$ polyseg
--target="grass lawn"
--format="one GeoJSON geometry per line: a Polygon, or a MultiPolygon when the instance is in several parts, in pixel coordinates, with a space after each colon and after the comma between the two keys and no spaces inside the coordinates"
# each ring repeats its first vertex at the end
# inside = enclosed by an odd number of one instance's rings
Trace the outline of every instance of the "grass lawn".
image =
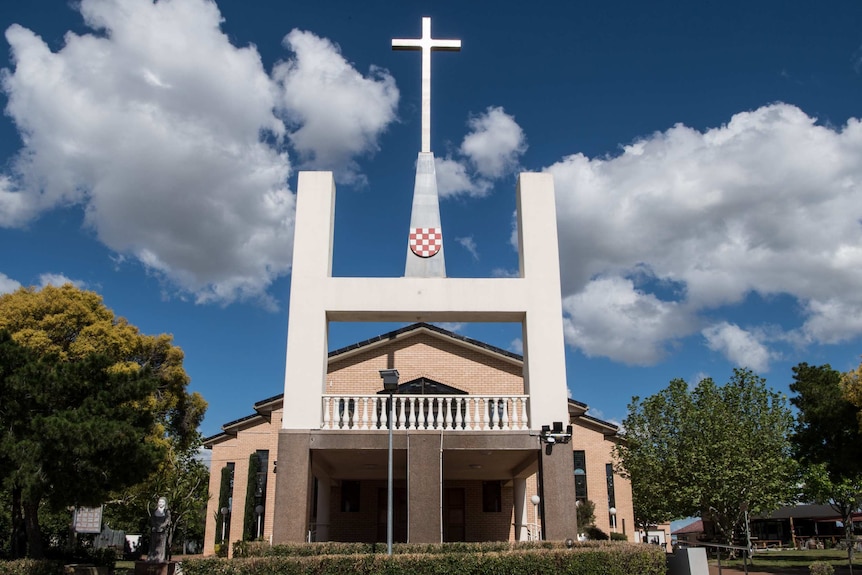
{"type": "MultiPolygon", "coordinates": [[[[793,569],[804,568],[806,573],[809,565],[816,561],[828,562],[836,568],[847,566],[847,552],[843,550],[773,550],[759,551],[754,554],[750,564],[754,569],[764,571],[779,572],[787,568],[793,569]]],[[[742,568],[742,559],[721,559],[722,567],[742,568]]],[[[862,554],[856,552],[854,556],[853,568],[862,567],[862,554]]],[[[716,565],[716,560],[712,557],[709,564],[716,565]]]]}

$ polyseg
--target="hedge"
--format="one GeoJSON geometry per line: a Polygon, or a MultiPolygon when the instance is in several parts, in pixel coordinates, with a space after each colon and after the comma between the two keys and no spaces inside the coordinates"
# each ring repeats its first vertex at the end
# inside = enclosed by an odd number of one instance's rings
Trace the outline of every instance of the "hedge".
{"type": "Polygon", "coordinates": [[[665,552],[656,546],[630,543],[602,544],[594,543],[576,544],[570,550],[562,543],[542,543],[530,546],[521,544],[472,544],[416,545],[404,544],[390,557],[385,554],[385,546],[366,545],[373,551],[348,553],[348,549],[355,544],[320,544],[272,547],[273,553],[263,556],[228,559],[219,558],[187,559],[183,561],[183,575],[414,575],[418,573],[425,575],[496,575],[514,573],[521,575],[544,575],[550,573],[557,575],[665,575],[665,552]],[[291,554],[280,554],[288,548],[298,552],[291,554]],[[495,546],[504,546],[507,550],[490,550],[495,546]],[[414,548],[423,548],[424,552],[415,552],[414,548]],[[331,553],[320,553],[325,548],[331,553]]]}
{"type": "Polygon", "coordinates": [[[49,560],[20,559],[9,561],[0,561],[0,575],[61,575],[63,572],[63,563],[59,561],[49,560]]]}

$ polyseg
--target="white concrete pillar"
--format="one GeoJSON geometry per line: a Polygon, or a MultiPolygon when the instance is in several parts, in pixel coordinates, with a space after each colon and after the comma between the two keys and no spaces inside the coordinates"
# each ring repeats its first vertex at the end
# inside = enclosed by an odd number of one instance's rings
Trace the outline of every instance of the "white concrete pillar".
{"type": "Polygon", "coordinates": [[[513,485],[514,516],[515,538],[516,541],[524,541],[528,540],[527,521],[528,523],[527,510],[526,478],[513,478],[513,485]]]}

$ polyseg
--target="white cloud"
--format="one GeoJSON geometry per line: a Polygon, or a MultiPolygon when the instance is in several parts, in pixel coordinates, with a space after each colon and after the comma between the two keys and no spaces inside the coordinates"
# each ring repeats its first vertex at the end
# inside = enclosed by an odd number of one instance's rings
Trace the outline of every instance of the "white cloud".
{"type": "Polygon", "coordinates": [[[588,356],[606,356],[629,364],[640,365],[655,363],[666,355],[669,342],[692,333],[693,327],[691,319],[678,303],[658,300],[654,295],[637,290],[631,280],[617,277],[595,279],[580,292],[563,299],[564,321],[564,332],[567,343],[581,350],[588,356]]]}
{"type": "Polygon", "coordinates": [[[626,146],[618,157],[590,159],[580,154],[569,156],[546,169],[555,177],[568,342],[590,355],[600,355],[632,363],[651,363],[661,358],[668,343],[695,330],[702,312],[742,303],[749,294],[788,294],[800,301],[799,338],[824,343],[862,334],[862,228],[862,124],[853,118],[840,130],[821,125],[794,106],[777,104],[735,115],[727,125],[701,132],[679,125],[626,146]],[[676,295],[658,297],[659,287],[672,287],[676,295]]]}
{"type": "Polygon", "coordinates": [[[479,256],[476,243],[472,235],[467,237],[460,237],[456,238],[457,243],[458,243],[463,247],[473,256],[474,260],[478,260],[479,256]]]}
{"type": "Polygon", "coordinates": [[[22,287],[21,283],[9,277],[2,273],[0,273],[0,295],[7,293],[11,293],[22,287]]]}
{"type": "Polygon", "coordinates": [[[106,32],[95,35],[65,34],[65,45],[56,53],[32,32],[15,24],[6,30],[16,68],[3,74],[3,88],[8,97],[7,114],[14,120],[25,142],[13,166],[14,187],[5,182],[0,192],[1,224],[21,226],[44,210],[67,204],[85,204],[86,220],[104,244],[118,253],[130,254],[201,301],[229,302],[239,298],[261,297],[271,280],[289,270],[295,200],[285,184],[291,168],[287,156],[261,141],[261,132],[282,136],[285,127],[273,113],[275,91],[254,47],[236,48],[219,28],[221,17],[215,3],[204,0],[153,3],[149,0],[83,0],[79,7],[89,27],[106,32]]]}
{"type": "Polygon", "coordinates": [[[59,287],[67,284],[71,284],[80,289],[86,289],[86,282],[69,278],[63,274],[48,273],[44,273],[39,275],[39,287],[43,288],[49,285],[52,286],[59,287]]]}
{"type": "Polygon", "coordinates": [[[294,52],[294,58],[274,66],[273,76],[279,87],[279,108],[286,116],[291,128],[288,136],[293,146],[303,158],[304,166],[334,170],[339,181],[350,183],[364,181],[353,158],[358,155],[372,153],[378,150],[378,138],[395,118],[399,94],[394,80],[387,71],[372,66],[368,77],[363,77],[343,58],[337,45],[312,33],[294,29],[284,38],[284,45],[294,52]]]}
{"type": "Polygon", "coordinates": [[[517,169],[520,156],[527,150],[526,138],[523,131],[511,115],[506,114],[502,107],[488,107],[485,113],[472,117],[468,122],[471,131],[464,139],[460,148],[461,154],[467,158],[481,177],[492,179],[498,179],[513,172],[517,169]]]}
{"type": "Polygon", "coordinates": [[[489,182],[482,180],[473,180],[467,170],[466,165],[451,158],[435,158],[435,169],[437,178],[438,194],[442,198],[460,195],[466,195],[472,197],[484,197],[490,192],[491,186],[489,182]]]}
{"type": "Polygon", "coordinates": [[[512,352],[523,356],[523,340],[520,338],[515,338],[510,344],[508,349],[512,352]]]}
{"type": "Polygon", "coordinates": [[[442,322],[434,324],[443,329],[451,332],[456,333],[464,329],[466,325],[464,322],[442,322]]]}
{"type": "Polygon", "coordinates": [[[25,142],[8,173],[0,174],[0,226],[23,226],[47,210],[76,203],[85,206],[86,222],[118,257],[132,256],[198,301],[226,303],[248,298],[271,302],[265,290],[275,278],[290,271],[295,200],[286,183],[292,168],[282,142],[285,135],[310,166],[333,168],[342,181],[362,181],[352,157],[376,151],[379,134],[394,120],[398,91],[389,73],[372,68],[369,79],[356,72],[328,40],[294,30],[284,41],[296,56],[276,66],[270,79],[254,46],[236,48],[220,28],[222,18],[214,1],[84,0],[78,5],[87,25],[98,33],[82,35],[67,32],[63,47],[55,53],[31,31],[14,24],[5,33],[12,50],[15,69],[3,71],[2,86],[8,98],[7,110],[25,142]],[[280,116],[289,119],[289,132],[280,116]]]}
{"type": "Polygon", "coordinates": [[[520,156],[528,149],[523,131],[512,116],[506,114],[502,107],[490,107],[482,114],[472,117],[467,121],[470,131],[465,137],[459,149],[459,159],[448,156],[443,159],[436,159],[436,167],[438,178],[438,190],[442,198],[465,194],[472,197],[482,197],[490,193],[494,181],[513,173],[518,169],[520,156]]]}
{"type": "Polygon", "coordinates": [[[705,338],[709,349],[720,352],[730,361],[741,367],[747,367],[755,371],[767,371],[769,367],[770,353],[768,349],[758,338],[755,334],[745,330],[736,325],[724,321],[704,328],[701,333],[705,338]]]}

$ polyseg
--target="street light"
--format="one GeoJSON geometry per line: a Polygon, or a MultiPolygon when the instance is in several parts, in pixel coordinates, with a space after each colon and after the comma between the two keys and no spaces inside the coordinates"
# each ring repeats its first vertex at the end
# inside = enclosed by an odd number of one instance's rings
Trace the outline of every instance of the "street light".
{"type": "Polygon", "coordinates": [[[257,517],[257,539],[260,539],[262,537],[261,524],[262,515],[264,511],[264,507],[261,505],[257,505],[254,510],[257,517]]]}
{"type": "Polygon", "coordinates": [[[616,518],[617,510],[614,506],[609,508],[609,513],[611,517],[612,524],[612,528],[613,532],[616,532],[616,518]]]}
{"type": "Polygon", "coordinates": [[[395,369],[386,369],[384,370],[379,370],[380,375],[383,380],[384,390],[389,394],[388,437],[388,481],[387,504],[387,554],[392,556],[393,524],[393,425],[394,405],[393,394],[397,390],[399,378],[399,372],[395,369]]]}

